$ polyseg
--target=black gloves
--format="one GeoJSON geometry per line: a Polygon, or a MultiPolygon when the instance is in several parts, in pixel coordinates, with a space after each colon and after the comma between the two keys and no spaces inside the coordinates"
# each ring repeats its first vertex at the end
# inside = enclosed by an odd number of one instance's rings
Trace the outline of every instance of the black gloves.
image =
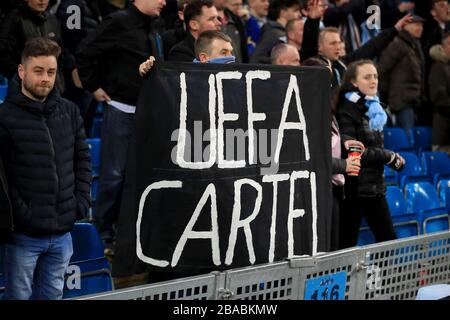
{"type": "Polygon", "coordinates": [[[389,162],[387,164],[389,167],[397,171],[401,171],[404,167],[405,163],[405,159],[400,155],[397,153],[392,152],[391,158],[389,162]]]}

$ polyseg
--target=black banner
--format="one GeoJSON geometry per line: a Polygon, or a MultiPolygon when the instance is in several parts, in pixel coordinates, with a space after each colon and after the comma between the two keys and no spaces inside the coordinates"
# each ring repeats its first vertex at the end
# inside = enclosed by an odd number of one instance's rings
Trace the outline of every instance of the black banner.
{"type": "Polygon", "coordinates": [[[331,209],[330,112],[329,77],[327,69],[254,65],[178,64],[167,63],[154,67],[145,81],[139,98],[136,119],[136,129],[130,148],[119,220],[113,271],[114,276],[127,276],[145,270],[183,275],[191,275],[281,260],[294,255],[312,254],[328,250],[331,209]]]}

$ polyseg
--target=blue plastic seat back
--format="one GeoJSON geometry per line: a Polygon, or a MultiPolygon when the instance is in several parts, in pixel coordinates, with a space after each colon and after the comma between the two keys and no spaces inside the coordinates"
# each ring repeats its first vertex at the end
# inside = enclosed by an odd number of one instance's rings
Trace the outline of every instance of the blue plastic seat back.
{"type": "Polygon", "coordinates": [[[69,274],[65,282],[63,298],[65,299],[97,293],[113,290],[113,282],[111,274],[111,268],[107,259],[105,258],[99,258],[101,259],[96,259],[86,262],[75,264],[80,268],[81,274],[79,286],[76,286],[76,282],[71,279],[69,274]]]}
{"type": "Polygon", "coordinates": [[[0,75],[0,101],[4,102],[7,95],[8,89],[8,82],[7,78],[4,77],[0,75]]]}
{"type": "Polygon", "coordinates": [[[415,212],[417,213],[424,210],[436,209],[441,207],[436,191],[431,183],[427,182],[414,182],[406,184],[405,189],[405,194],[407,209],[408,212],[415,212]]]}
{"type": "Polygon", "coordinates": [[[93,294],[104,292],[112,290],[112,280],[110,276],[105,273],[101,274],[93,275],[81,277],[81,283],[79,288],[68,289],[66,285],[64,288],[63,299],[73,298],[93,294]]]}
{"type": "Polygon", "coordinates": [[[404,186],[408,177],[421,177],[426,178],[424,171],[422,168],[421,163],[417,155],[411,152],[399,152],[399,153],[405,160],[405,165],[403,169],[399,172],[397,173],[399,181],[400,188],[404,188],[404,186]]]}
{"type": "Polygon", "coordinates": [[[411,142],[403,128],[385,128],[384,131],[384,147],[387,149],[395,151],[404,150],[412,150],[413,147],[411,142]]]}
{"type": "Polygon", "coordinates": [[[104,110],[104,102],[100,102],[102,101],[98,102],[97,103],[95,109],[95,113],[96,115],[100,115],[101,116],[103,114],[104,110]]]}
{"type": "Polygon", "coordinates": [[[73,246],[74,252],[71,259],[71,263],[91,259],[104,258],[104,251],[103,244],[94,225],[87,223],[76,223],[71,233],[73,242],[73,246]]]}
{"type": "Polygon", "coordinates": [[[412,213],[408,214],[400,215],[396,216],[392,216],[392,220],[396,234],[398,239],[416,236],[419,234],[420,230],[419,225],[416,214],[412,213]]]}
{"type": "Polygon", "coordinates": [[[91,157],[91,164],[93,169],[95,168],[99,168],[100,166],[100,154],[101,140],[97,138],[92,138],[88,139],[85,140],[88,144],[90,149],[91,157]]]}
{"type": "Polygon", "coordinates": [[[384,172],[385,180],[387,185],[397,185],[398,183],[398,181],[397,172],[391,168],[387,166],[384,166],[384,172]]]}
{"type": "Polygon", "coordinates": [[[450,210],[450,179],[441,179],[443,180],[439,180],[437,187],[438,192],[440,201],[441,201],[441,205],[449,210],[450,210]]]}
{"type": "Polygon", "coordinates": [[[386,199],[390,210],[391,216],[393,216],[402,215],[407,213],[406,206],[406,204],[404,196],[400,188],[396,186],[387,186],[386,195],[386,199]]]}
{"type": "Polygon", "coordinates": [[[448,214],[441,214],[443,215],[438,215],[430,218],[430,220],[426,221],[424,219],[423,224],[423,234],[427,234],[435,232],[440,232],[449,230],[449,219],[448,214]]]}
{"type": "Polygon", "coordinates": [[[432,140],[432,128],[430,127],[415,127],[411,130],[413,131],[414,143],[414,148],[417,154],[421,154],[424,150],[425,151],[431,150],[432,140]]]}
{"type": "Polygon", "coordinates": [[[444,152],[424,152],[422,155],[422,161],[424,165],[424,169],[426,174],[432,179],[434,179],[435,175],[441,173],[450,173],[450,158],[448,154],[444,152]]]}
{"type": "Polygon", "coordinates": [[[357,245],[359,246],[363,246],[372,244],[376,242],[375,238],[372,232],[369,227],[364,227],[360,229],[358,236],[357,245]]]}
{"type": "Polygon", "coordinates": [[[101,129],[103,120],[102,117],[98,116],[94,116],[90,134],[90,137],[95,138],[100,138],[101,136],[101,129]]]}

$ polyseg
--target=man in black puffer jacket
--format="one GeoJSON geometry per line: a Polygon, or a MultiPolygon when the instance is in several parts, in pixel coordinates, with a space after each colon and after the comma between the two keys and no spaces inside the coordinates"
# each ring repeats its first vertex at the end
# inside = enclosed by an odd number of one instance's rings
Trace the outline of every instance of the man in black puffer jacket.
{"type": "Polygon", "coordinates": [[[60,53],[60,48],[56,43],[46,38],[33,38],[26,43],[22,55],[22,62],[18,68],[19,77],[13,77],[5,103],[0,108],[0,152],[4,165],[8,182],[13,215],[14,231],[10,234],[4,247],[4,265],[6,284],[4,299],[29,299],[31,295],[37,299],[62,299],[65,272],[73,252],[70,232],[76,220],[85,217],[90,204],[90,156],[82,121],[77,106],[69,101],[62,98],[54,87],[57,71],[57,58],[60,53]]]}

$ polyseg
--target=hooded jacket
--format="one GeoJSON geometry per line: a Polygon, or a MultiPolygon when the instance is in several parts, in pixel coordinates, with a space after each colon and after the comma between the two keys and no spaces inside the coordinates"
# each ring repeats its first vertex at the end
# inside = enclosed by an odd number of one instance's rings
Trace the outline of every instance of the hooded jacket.
{"type": "Polygon", "coordinates": [[[82,219],[86,214],[90,205],[90,179],[91,175],[89,147],[85,141],[86,138],[81,117],[77,106],[71,102],[62,98],[55,88],[43,103],[32,100],[21,93],[21,82],[16,75],[11,82],[6,102],[0,106],[0,154],[3,160],[9,187],[15,231],[30,236],[39,236],[53,234],[61,234],[71,230],[76,219],[82,219]]]}

